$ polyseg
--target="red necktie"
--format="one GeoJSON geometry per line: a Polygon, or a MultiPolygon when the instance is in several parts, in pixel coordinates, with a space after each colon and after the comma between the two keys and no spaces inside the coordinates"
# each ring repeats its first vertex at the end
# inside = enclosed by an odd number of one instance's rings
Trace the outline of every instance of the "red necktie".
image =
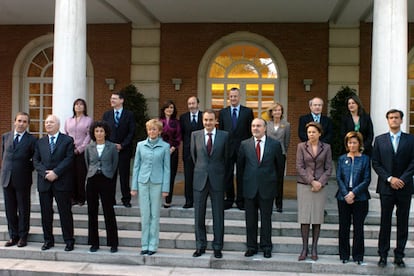
{"type": "Polygon", "coordinates": [[[259,165],[260,163],[260,156],[261,158],[260,149],[260,144],[261,140],[257,140],[256,149],[256,153],[258,161],[259,165]]]}
{"type": "Polygon", "coordinates": [[[207,133],[208,137],[207,146],[207,152],[209,156],[211,155],[212,147],[212,133],[207,133]]]}

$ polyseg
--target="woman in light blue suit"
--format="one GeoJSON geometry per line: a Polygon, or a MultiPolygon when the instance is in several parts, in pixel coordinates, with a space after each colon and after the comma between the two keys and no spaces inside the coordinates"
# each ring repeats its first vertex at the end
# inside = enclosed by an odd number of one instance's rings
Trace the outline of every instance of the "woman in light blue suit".
{"type": "Polygon", "coordinates": [[[133,170],[131,195],[136,196],[139,190],[139,200],[141,215],[141,229],[142,233],[141,242],[142,248],[141,255],[152,255],[157,252],[159,241],[159,224],[160,216],[161,194],[164,198],[168,195],[170,187],[170,148],[169,144],[163,141],[160,137],[163,127],[162,123],[157,119],[150,119],[146,124],[148,138],[142,141],[137,144],[133,170]]]}

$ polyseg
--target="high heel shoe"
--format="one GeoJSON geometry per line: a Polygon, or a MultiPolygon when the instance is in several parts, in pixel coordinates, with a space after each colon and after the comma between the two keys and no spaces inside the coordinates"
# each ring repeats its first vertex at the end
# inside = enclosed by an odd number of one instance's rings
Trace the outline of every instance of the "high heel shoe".
{"type": "Polygon", "coordinates": [[[306,249],[307,250],[302,250],[302,251],[299,257],[298,256],[298,261],[302,261],[306,259],[308,254],[308,250],[306,249]]]}
{"type": "Polygon", "coordinates": [[[312,253],[311,258],[313,261],[317,261],[318,259],[318,255],[316,249],[315,249],[311,251],[313,252],[312,253]]]}

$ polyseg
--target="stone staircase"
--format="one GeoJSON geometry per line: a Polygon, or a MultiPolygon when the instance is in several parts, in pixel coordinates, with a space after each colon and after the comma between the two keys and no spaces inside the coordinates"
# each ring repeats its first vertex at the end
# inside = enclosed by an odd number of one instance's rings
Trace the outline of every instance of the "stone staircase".
{"type": "MultiPolygon", "coordinates": [[[[328,214],[322,227],[318,250],[320,259],[315,262],[309,259],[298,263],[297,258],[301,249],[301,241],[299,225],[296,221],[297,212],[295,200],[286,200],[284,204],[284,213],[273,213],[273,257],[265,260],[261,252],[253,257],[249,258],[244,257],[245,245],[245,231],[244,212],[235,208],[225,211],[225,230],[223,259],[215,259],[212,255],[212,251],[208,250],[205,255],[193,259],[192,254],[195,248],[194,225],[194,216],[193,209],[182,209],[183,197],[178,195],[174,200],[175,206],[168,209],[161,209],[160,241],[158,252],[152,256],[140,256],[140,223],[139,208],[135,201],[132,209],[116,205],[116,209],[120,247],[117,253],[111,254],[106,244],[103,216],[99,215],[100,225],[100,237],[101,249],[95,253],[88,253],[87,236],[87,206],[73,206],[75,226],[75,250],[71,252],[65,252],[57,213],[55,213],[54,231],[56,242],[55,247],[47,251],[40,251],[43,240],[40,218],[40,207],[36,200],[32,204],[31,226],[28,246],[24,248],[11,247],[7,249],[0,243],[0,263],[10,264],[17,260],[27,260],[48,263],[65,262],[74,263],[78,269],[80,264],[130,266],[143,266],[218,269],[248,271],[312,273],[379,275],[383,274],[414,275],[414,244],[411,240],[414,236],[414,223],[410,220],[409,239],[406,250],[406,269],[395,268],[392,263],[392,250],[390,251],[389,264],[384,270],[377,267],[377,241],[379,230],[379,212],[370,212],[367,218],[365,230],[366,256],[363,265],[357,265],[353,263],[342,264],[337,254],[337,239],[338,233],[337,212],[334,200],[330,199],[327,208],[328,214]]],[[[1,201],[0,212],[0,240],[8,240],[7,227],[4,210],[4,205],[1,201]]],[[[212,241],[212,227],[211,208],[207,213],[208,240],[212,241]]],[[[55,271],[53,267],[44,271],[40,275],[63,275],[63,271],[55,271]]],[[[395,226],[393,226],[391,248],[395,247],[395,226]]],[[[89,275],[94,273],[89,271],[84,273],[77,271],[76,275],[89,275]]],[[[11,273],[3,275],[17,275],[12,273],[16,271],[11,268],[4,270],[11,273]]],[[[73,275],[73,270],[66,273],[73,275]]],[[[210,243],[207,249],[211,249],[210,243]]]]}

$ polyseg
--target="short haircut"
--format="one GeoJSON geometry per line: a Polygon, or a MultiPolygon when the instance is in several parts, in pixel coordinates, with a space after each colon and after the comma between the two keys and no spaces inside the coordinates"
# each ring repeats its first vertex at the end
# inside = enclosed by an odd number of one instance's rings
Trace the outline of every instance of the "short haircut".
{"type": "Polygon", "coordinates": [[[17,112],[15,116],[15,121],[17,120],[17,116],[26,116],[28,119],[28,123],[30,123],[30,117],[28,113],[24,112],[17,112]]]}
{"type": "Polygon", "coordinates": [[[212,109],[208,109],[203,112],[203,117],[204,119],[204,114],[214,114],[214,117],[217,118],[215,111],[212,109]]]}
{"type": "Polygon", "coordinates": [[[119,95],[117,96],[121,99],[124,99],[124,94],[123,93],[119,91],[120,92],[112,92],[111,96],[112,95],[119,95]]]}
{"type": "Polygon", "coordinates": [[[393,109],[389,110],[386,114],[386,118],[388,119],[389,114],[395,113],[399,113],[402,120],[404,115],[403,111],[396,109],[393,109]]]}
{"type": "Polygon", "coordinates": [[[163,129],[163,125],[161,121],[158,119],[151,119],[146,122],[146,127],[147,129],[153,126],[157,127],[160,132],[161,133],[163,129]]]}
{"type": "Polygon", "coordinates": [[[264,124],[265,128],[267,125],[266,119],[265,121],[263,118],[259,117],[255,118],[252,120],[252,124],[253,122],[253,121],[257,119],[257,120],[261,120],[264,124]]]}
{"type": "Polygon", "coordinates": [[[96,141],[95,132],[94,134],[95,129],[99,127],[99,128],[103,128],[105,132],[105,139],[108,139],[110,135],[110,128],[107,122],[105,121],[96,121],[92,123],[89,129],[89,133],[92,140],[95,141],[96,141]]]}
{"type": "Polygon", "coordinates": [[[323,134],[323,129],[321,125],[322,124],[320,124],[316,122],[311,122],[307,123],[305,127],[306,131],[307,131],[309,127],[315,127],[322,136],[323,134]]]}
{"type": "Polygon", "coordinates": [[[198,97],[196,96],[191,96],[187,99],[187,103],[189,99],[194,98],[195,98],[197,103],[199,104],[200,102],[198,97]]]}
{"type": "Polygon", "coordinates": [[[235,87],[233,87],[229,90],[231,91],[235,91],[240,92],[239,88],[235,87]]]}
{"type": "Polygon", "coordinates": [[[272,112],[276,107],[280,106],[281,108],[281,112],[282,112],[281,116],[281,120],[283,118],[284,110],[284,109],[283,105],[279,102],[275,102],[274,104],[269,107],[267,111],[269,118],[273,118],[272,113],[272,112]]]}
{"type": "Polygon", "coordinates": [[[349,151],[348,144],[347,146],[348,141],[352,138],[356,138],[358,140],[359,144],[359,152],[362,152],[364,150],[363,143],[363,135],[359,132],[354,131],[350,131],[345,135],[344,142],[345,148],[347,152],[349,151]]]}
{"type": "Polygon", "coordinates": [[[313,101],[313,100],[318,99],[322,101],[322,106],[324,103],[323,99],[318,97],[315,97],[309,100],[309,106],[311,106],[313,101]]]}

